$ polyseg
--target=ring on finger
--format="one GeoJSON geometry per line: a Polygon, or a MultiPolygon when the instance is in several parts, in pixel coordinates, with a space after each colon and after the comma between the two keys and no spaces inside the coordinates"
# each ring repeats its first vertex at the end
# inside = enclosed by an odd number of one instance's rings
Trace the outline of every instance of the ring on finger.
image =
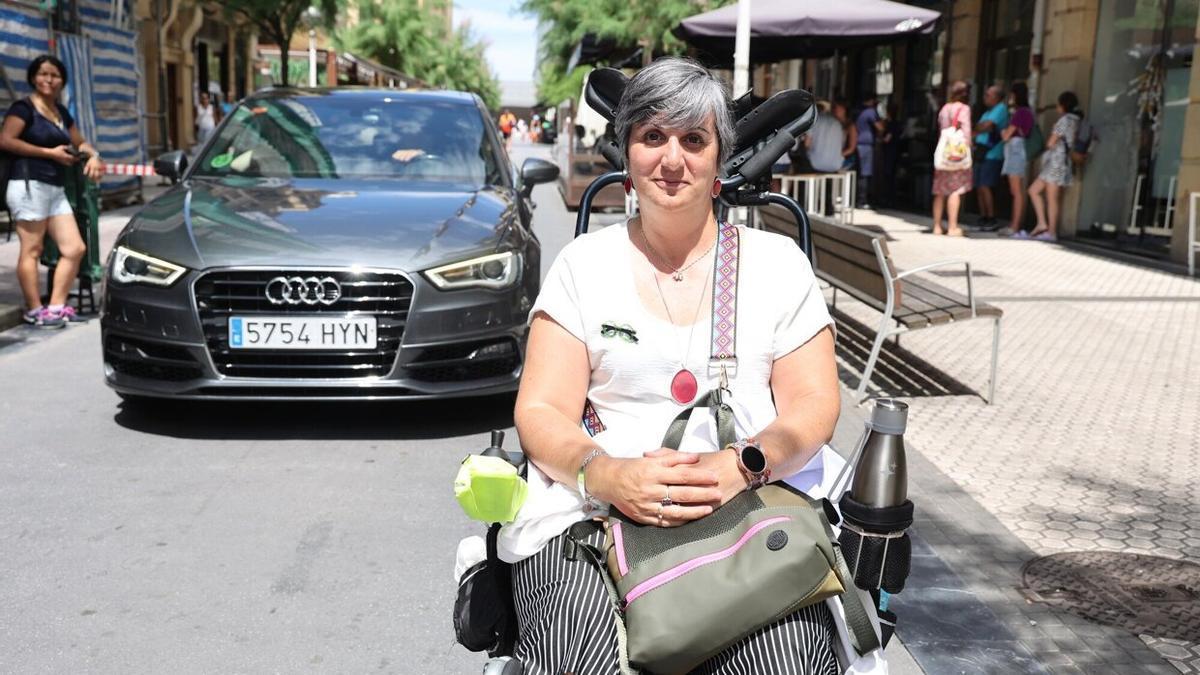
{"type": "Polygon", "coordinates": [[[665,486],[666,491],[664,496],[660,503],[663,506],[670,506],[674,503],[670,496],[669,492],[670,486],[665,486]]]}

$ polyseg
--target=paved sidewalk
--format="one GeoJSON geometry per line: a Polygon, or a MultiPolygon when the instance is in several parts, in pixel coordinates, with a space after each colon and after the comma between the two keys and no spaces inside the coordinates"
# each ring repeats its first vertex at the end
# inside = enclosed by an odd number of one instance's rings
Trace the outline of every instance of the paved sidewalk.
{"type": "MultiPolygon", "coordinates": [[[[869,395],[896,395],[911,404],[908,441],[914,449],[910,477],[921,496],[916,529],[929,548],[916,547],[914,578],[920,577],[921,551],[935,553],[1040,665],[1027,672],[1200,672],[1200,608],[1195,587],[1149,586],[1164,613],[1181,610],[1174,635],[1134,634],[1088,622],[1022,593],[1024,563],[1036,557],[1071,551],[1132,553],[1200,563],[1200,444],[1200,281],[1058,245],[977,235],[965,239],[925,235],[930,219],[906,214],[859,211],[857,224],[886,232],[894,259],[901,270],[952,257],[973,262],[977,297],[1004,308],[996,403],[984,402],[990,357],[991,322],[977,321],[904,335],[900,346],[886,349],[869,395]]],[[[839,356],[844,384],[853,387],[881,316],[839,293],[839,356]]],[[[948,636],[919,626],[906,632],[902,613],[899,634],[928,672],[961,672],[945,649],[927,649],[948,636]]],[[[926,616],[940,601],[919,600],[906,589],[899,603],[926,616]]],[[[958,616],[942,614],[943,629],[972,638],[958,616]]],[[[960,272],[936,280],[951,288],[966,286],[960,272]]],[[[954,611],[953,598],[943,593],[944,611],[954,611]]],[[[1012,662],[1008,671],[1027,669],[1012,662]]]]}

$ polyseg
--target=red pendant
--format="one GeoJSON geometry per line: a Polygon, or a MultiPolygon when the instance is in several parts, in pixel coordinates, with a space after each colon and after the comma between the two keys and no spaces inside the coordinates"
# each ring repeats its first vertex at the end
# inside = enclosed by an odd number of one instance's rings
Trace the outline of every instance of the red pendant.
{"type": "Polygon", "coordinates": [[[681,369],[674,376],[671,383],[671,394],[673,399],[678,403],[682,405],[690,404],[696,397],[698,390],[698,383],[696,377],[688,369],[681,369]]]}

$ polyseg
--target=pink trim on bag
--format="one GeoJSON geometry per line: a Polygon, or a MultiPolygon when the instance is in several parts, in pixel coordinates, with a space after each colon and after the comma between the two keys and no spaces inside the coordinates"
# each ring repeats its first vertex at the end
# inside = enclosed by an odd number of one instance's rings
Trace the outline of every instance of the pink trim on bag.
{"type": "Polygon", "coordinates": [[[623,536],[621,523],[617,522],[613,527],[613,533],[614,545],[616,549],[617,563],[619,573],[623,576],[627,574],[628,570],[623,543],[623,536]]]}
{"type": "Polygon", "coordinates": [[[689,560],[650,578],[634,587],[626,596],[625,602],[627,606],[644,594],[680,577],[702,566],[725,559],[733,555],[745,545],[749,539],[762,530],[777,523],[793,520],[790,516],[779,516],[759,522],[746,531],[737,542],[726,549],[689,560]]]}

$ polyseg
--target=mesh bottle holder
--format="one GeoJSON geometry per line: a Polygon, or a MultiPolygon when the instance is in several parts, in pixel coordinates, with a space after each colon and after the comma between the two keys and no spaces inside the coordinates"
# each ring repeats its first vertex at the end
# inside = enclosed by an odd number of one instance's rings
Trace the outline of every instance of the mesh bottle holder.
{"type": "Polygon", "coordinates": [[[839,540],[848,566],[854,578],[855,586],[865,590],[882,589],[891,594],[901,593],[911,566],[911,541],[905,530],[912,524],[913,504],[909,500],[897,507],[879,508],[864,506],[845,494],[840,502],[843,518],[839,540]]]}

